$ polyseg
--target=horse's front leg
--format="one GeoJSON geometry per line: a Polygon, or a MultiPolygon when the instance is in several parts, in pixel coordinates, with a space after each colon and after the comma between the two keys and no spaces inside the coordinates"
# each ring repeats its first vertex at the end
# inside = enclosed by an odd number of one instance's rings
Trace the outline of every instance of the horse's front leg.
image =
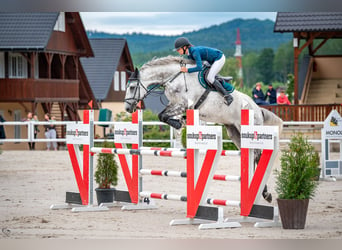
{"type": "Polygon", "coordinates": [[[185,111],[186,110],[179,105],[177,106],[173,106],[169,105],[160,113],[158,115],[159,120],[167,124],[176,129],[180,129],[182,126],[184,122],[183,123],[183,119],[181,116],[185,111]]]}

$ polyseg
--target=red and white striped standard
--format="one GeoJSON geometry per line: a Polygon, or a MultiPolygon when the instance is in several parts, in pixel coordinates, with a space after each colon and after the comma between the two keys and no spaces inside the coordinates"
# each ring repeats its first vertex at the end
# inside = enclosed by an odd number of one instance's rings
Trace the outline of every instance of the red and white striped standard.
{"type": "MultiPolygon", "coordinates": [[[[157,193],[145,191],[141,192],[140,193],[140,197],[145,198],[157,199],[168,200],[182,201],[185,202],[187,201],[187,196],[181,195],[170,194],[162,193],[157,193]]],[[[207,200],[207,204],[222,206],[233,206],[240,207],[240,201],[227,200],[215,199],[208,198],[207,200]]]]}
{"type": "Polygon", "coordinates": [[[142,198],[150,198],[157,199],[170,200],[181,201],[186,202],[187,201],[187,197],[183,195],[168,194],[162,193],[156,193],[144,191],[139,193],[142,198]]]}
{"type": "Polygon", "coordinates": [[[100,148],[92,147],[91,150],[92,153],[99,153],[114,154],[133,155],[149,155],[154,156],[173,157],[186,157],[186,151],[163,151],[159,150],[139,149],[130,149],[110,148],[100,148]]]}
{"type": "MultiPolygon", "coordinates": [[[[152,147],[142,147],[139,149],[147,150],[151,150],[168,151],[186,151],[186,149],[184,148],[170,148],[152,147]]],[[[240,155],[240,151],[234,150],[222,150],[221,155],[222,156],[238,156],[240,155]]],[[[199,150],[200,154],[205,154],[206,152],[206,150],[199,150]]]]}
{"type": "MultiPolygon", "coordinates": [[[[167,176],[179,177],[183,177],[186,178],[187,176],[187,172],[179,171],[160,170],[145,169],[141,169],[139,174],[146,175],[167,176]]],[[[215,180],[224,181],[240,181],[240,176],[226,175],[219,175],[217,174],[213,176],[214,181],[215,180]]]]}
{"type": "Polygon", "coordinates": [[[240,207],[240,201],[229,200],[215,199],[208,198],[207,200],[207,204],[223,206],[233,206],[240,207]]]}

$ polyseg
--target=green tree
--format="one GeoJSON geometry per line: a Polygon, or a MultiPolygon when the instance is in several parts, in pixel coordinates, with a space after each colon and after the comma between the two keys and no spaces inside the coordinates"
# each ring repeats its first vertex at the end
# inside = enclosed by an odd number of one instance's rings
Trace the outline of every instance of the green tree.
{"type": "Polygon", "coordinates": [[[294,63],[293,53],[292,42],[281,45],[277,51],[276,51],[274,59],[273,66],[275,76],[275,80],[285,83],[287,78],[288,73],[293,73],[294,63]]]}
{"type": "Polygon", "coordinates": [[[249,52],[251,53],[245,54],[242,58],[243,72],[243,76],[244,86],[247,87],[254,87],[254,85],[257,81],[257,69],[256,67],[258,58],[258,54],[254,52],[249,52]]]}
{"type": "Polygon", "coordinates": [[[261,78],[260,80],[267,84],[272,82],[274,74],[273,69],[274,54],[273,49],[269,48],[266,48],[262,50],[261,53],[258,58],[257,63],[257,68],[261,78]]]}

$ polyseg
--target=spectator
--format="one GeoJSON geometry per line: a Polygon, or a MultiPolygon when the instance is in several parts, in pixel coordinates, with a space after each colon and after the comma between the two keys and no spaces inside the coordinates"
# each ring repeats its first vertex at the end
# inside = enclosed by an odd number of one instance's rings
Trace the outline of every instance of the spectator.
{"type": "MultiPolygon", "coordinates": [[[[31,116],[33,116],[32,112],[28,112],[27,115],[26,119],[23,120],[27,122],[28,122],[32,121],[33,117],[31,116]]],[[[28,141],[29,149],[29,150],[33,150],[33,149],[35,145],[34,145],[35,143],[30,141],[29,143],[28,141]]],[[[28,130],[29,132],[29,129],[28,130]]]]}
{"type": "Polygon", "coordinates": [[[265,101],[266,97],[263,92],[261,88],[261,82],[257,82],[255,87],[252,92],[253,97],[253,101],[254,100],[256,104],[261,105],[268,105],[269,103],[265,101]]]}
{"type": "MultiPolygon", "coordinates": [[[[44,125],[45,129],[45,135],[47,139],[56,139],[56,132],[55,125],[51,124],[46,124],[48,125],[44,125]]],[[[47,144],[47,150],[49,151],[51,146],[51,144],[56,152],[57,149],[57,143],[56,141],[50,142],[52,141],[48,141],[47,144]]],[[[53,122],[55,121],[55,117],[53,116],[50,120],[50,116],[47,112],[44,117],[45,122],[46,121],[53,122]]]]}
{"type": "Polygon", "coordinates": [[[285,92],[286,91],[282,90],[281,89],[280,94],[277,99],[277,104],[282,105],[291,105],[291,103],[288,98],[285,94],[285,92]]]}
{"type": "Polygon", "coordinates": [[[277,97],[276,90],[274,89],[272,84],[271,83],[268,85],[268,89],[266,93],[266,98],[268,97],[269,104],[277,104],[277,97]]]}
{"type": "MultiPolygon", "coordinates": [[[[5,130],[3,125],[0,125],[0,139],[6,139],[5,130]]],[[[5,120],[0,113],[0,122],[5,122],[5,120]]]]}
{"type": "MultiPolygon", "coordinates": [[[[34,125],[34,139],[36,139],[38,134],[40,131],[38,127],[38,125],[34,125]]],[[[39,121],[37,115],[34,115],[32,121],[37,122],[39,121]]],[[[31,150],[35,150],[35,142],[32,142],[31,145],[31,150]]]]}

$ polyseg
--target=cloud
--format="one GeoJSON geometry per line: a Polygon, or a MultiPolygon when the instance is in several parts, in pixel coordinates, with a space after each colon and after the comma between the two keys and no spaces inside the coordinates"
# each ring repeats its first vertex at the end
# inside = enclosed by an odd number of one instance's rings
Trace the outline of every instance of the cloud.
{"type": "Polygon", "coordinates": [[[250,19],[251,18],[257,18],[262,20],[267,19],[275,20],[276,14],[275,12],[82,12],[81,15],[83,22],[87,30],[93,30],[119,34],[137,32],[162,35],[178,35],[187,32],[219,24],[238,18],[250,19]]]}

